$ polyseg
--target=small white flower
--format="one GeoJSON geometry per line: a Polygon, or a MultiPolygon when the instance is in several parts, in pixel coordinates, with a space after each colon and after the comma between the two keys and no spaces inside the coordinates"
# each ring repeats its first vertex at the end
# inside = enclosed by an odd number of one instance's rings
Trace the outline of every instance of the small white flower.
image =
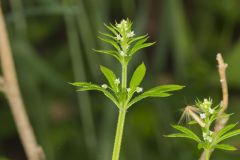
{"type": "Polygon", "coordinates": [[[208,136],[207,135],[206,140],[211,143],[212,141],[212,137],[208,136]]]}
{"type": "Polygon", "coordinates": [[[122,40],[123,39],[120,34],[116,34],[118,35],[115,37],[117,40],[122,40]]]}
{"type": "Polygon", "coordinates": [[[125,51],[120,51],[120,55],[123,57],[125,57],[127,55],[123,52],[125,51]]]}
{"type": "Polygon", "coordinates": [[[210,108],[209,109],[209,113],[212,114],[216,111],[215,110],[210,108]]]}
{"type": "Polygon", "coordinates": [[[211,99],[207,100],[209,99],[204,99],[204,103],[203,101],[204,105],[208,106],[208,107],[212,105],[212,103],[211,99]]]}
{"type": "Polygon", "coordinates": [[[127,25],[127,21],[123,19],[121,22],[122,24],[127,25]]]}
{"type": "Polygon", "coordinates": [[[131,88],[127,88],[127,92],[130,92],[131,90],[131,88]]]}
{"type": "Polygon", "coordinates": [[[209,134],[212,135],[213,133],[214,132],[210,131],[209,134]]]}
{"type": "Polygon", "coordinates": [[[101,87],[105,89],[109,86],[106,84],[102,84],[101,87]]]}
{"type": "Polygon", "coordinates": [[[143,91],[143,88],[139,87],[137,87],[136,90],[137,93],[139,93],[143,91]]]}
{"type": "Polygon", "coordinates": [[[120,23],[116,25],[118,27],[116,28],[121,28],[121,23],[120,23]]]}
{"type": "Polygon", "coordinates": [[[114,80],[114,83],[118,85],[120,84],[120,79],[118,78],[114,80]]]}
{"type": "Polygon", "coordinates": [[[131,33],[127,33],[127,37],[130,38],[134,36],[135,35],[134,31],[129,32],[131,33]]]}
{"type": "Polygon", "coordinates": [[[207,135],[207,133],[205,132],[203,132],[203,138],[206,139],[207,135]]]}
{"type": "Polygon", "coordinates": [[[126,27],[127,25],[127,21],[126,20],[122,20],[119,24],[116,25],[118,29],[119,28],[126,27]]]}
{"type": "Polygon", "coordinates": [[[205,119],[206,118],[206,114],[205,113],[201,113],[200,115],[201,119],[205,119]]]}

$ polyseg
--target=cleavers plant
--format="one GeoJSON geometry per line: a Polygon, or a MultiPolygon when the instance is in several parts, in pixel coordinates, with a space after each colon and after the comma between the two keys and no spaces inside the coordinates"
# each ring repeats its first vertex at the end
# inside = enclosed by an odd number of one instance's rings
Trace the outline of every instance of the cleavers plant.
{"type": "Polygon", "coordinates": [[[119,114],[112,157],[112,160],[119,160],[121,145],[122,137],[124,128],[125,116],[128,108],[137,102],[145,98],[150,97],[166,97],[172,95],[168,92],[182,89],[184,86],[176,85],[168,85],[158,86],[154,88],[148,90],[144,92],[142,87],[140,85],[144,77],[146,72],[146,68],[143,62],[140,64],[135,71],[132,76],[129,85],[127,79],[127,72],[128,64],[133,57],[139,50],[150,46],[154,44],[154,43],[145,42],[150,38],[146,35],[140,36],[135,36],[135,34],[132,30],[132,22],[127,19],[115,24],[115,25],[110,24],[105,26],[109,31],[110,33],[100,33],[101,35],[100,39],[105,42],[111,45],[115,49],[111,50],[93,50],[99,53],[106,54],[114,57],[120,62],[122,71],[121,75],[121,79],[116,76],[113,71],[106,67],[100,65],[100,69],[103,74],[108,82],[108,84],[103,84],[99,85],[91,83],[85,82],[80,82],[70,83],[73,85],[79,87],[77,91],[97,90],[101,92],[108,98],[117,106],[119,110],[119,114]]]}
{"type": "Polygon", "coordinates": [[[191,125],[197,124],[200,126],[202,134],[202,138],[199,137],[199,136],[189,129],[183,126],[179,125],[172,125],[172,127],[181,132],[179,133],[178,133],[167,135],[167,137],[174,137],[172,138],[178,137],[191,139],[197,142],[198,144],[198,149],[204,149],[205,153],[205,160],[209,160],[211,154],[215,149],[219,149],[233,151],[237,149],[233,146],[226,144],[224,144],[221,142],[229,138],[240,134],[240,129],[237,129],[233,130],[234,127],[236,127],[237,123],[227,125],[217,132],[214,131],[212,126],[216,120],[220,118],[228,117],[231,115],[229,114],[224,114],[220,116],[219,117],[219,113],[221,109],[221,105],[218,105],[214,107],[212,107],[212,100],[210,99],[204,99],[204,101],[201,101],[197,100],[195,106],[187,106],[184,111],[183,114],[182,118],[185,117],[189,120],[191,119],[192,120],[187,123],[191,125]]]}

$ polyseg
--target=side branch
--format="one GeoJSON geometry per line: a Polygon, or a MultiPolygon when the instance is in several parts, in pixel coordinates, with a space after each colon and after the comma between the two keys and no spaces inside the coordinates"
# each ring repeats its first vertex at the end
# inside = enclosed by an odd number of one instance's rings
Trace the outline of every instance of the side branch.
{"type": "Polygon", "coordinates": [[[0,80],[1,90],[5,92],[4,93],[7,99],[18,131],[21,140],[28,159],[29,160],[41,160],[45,157],[41,147],[38,145],[30,123],[26,112],[19,88],[14,63],[10,46],[6,29],[5,24],[3,13],[1,7],[1,3],[0,5],[0,54],[1,64],[3,75],[0,80]]]}
{"type": "MultiPolygon", "coordinates": [[[[221,86],[222,90],[222,94],[221,109],[219,113],[218,112],[218,117],[219,117],[224,114],[228,106],[228,97],[229,99],[228,92],[228,88],[226,76],[226,69],[228,65],[224,62],[222,55],[219,52],[216,57],[216,59],[218,63],[218,71],[219,73],[221,86]]],[[[226,124],[228,120],[228,117],[222,117],[224,118],[219,118],[216,122],[214,129],[214,132],[217,132],[223,128],[226,124]]],[[[205,160],[205,152],[203,152],[200,158],[200,160],[205,160]]],[[[211,151],[209,154],[210,154],[213,152],[211,151]]]]}
{"type": "MultiPolygon", "coordinates": [[[[218,116],[220,116],[224,113],[228,106],[228,87],[226,77],[226,71],[227,65],[224,61],[222,55],[219,53],[218,53],[216,58],[218,62],[218,69],[220,77],[220,79],[222,90],[222,100],[221,105],[222,107],[220,111],[218,116]]],[[[216,123],[215,128],[214,127],[215,132],[217,132],[224,127],[228,120],[228,118],[219,118],[216,123]]]]}

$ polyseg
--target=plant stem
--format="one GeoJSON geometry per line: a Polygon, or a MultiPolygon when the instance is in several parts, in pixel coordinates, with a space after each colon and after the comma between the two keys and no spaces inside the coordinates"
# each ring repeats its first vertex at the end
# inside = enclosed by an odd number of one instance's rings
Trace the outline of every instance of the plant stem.
{"type": "Polygon", "coordinates": [[[206,149],[205,152],[205,160],[209,160],[210,156],[210,152],[209,149],[206,149]]]}
{"type": "Polygon", "coordinates": [[[112,156],[112,160],[119,160],[121,145],[123,133],[124,125],[125,120],[126,110],[123,109],[119,111],[119,113],[117,127],[115,138],[114,147],[112,156]]]}
{"type": "MultiPolygon", "coordinates": [[[[115,137],[114,147],[113,149],[112,160],[119,160],[121,147],[122,137],[123,135],[124,125],[126,113],[125,98],[123,98],[121,104],[121,109],[119,110],[119,114],[118,119],[116,132],[115,137]]],[[[122,88],[121,92],[123,93],[127,86],[127,63],[122,63],[122,88]]]]}
{"type": "Polygon", "coordinates": [[[127,64],[123,63],[125,64],[122,64],[122,90],[126,89],[127,85],[127,64]]]}

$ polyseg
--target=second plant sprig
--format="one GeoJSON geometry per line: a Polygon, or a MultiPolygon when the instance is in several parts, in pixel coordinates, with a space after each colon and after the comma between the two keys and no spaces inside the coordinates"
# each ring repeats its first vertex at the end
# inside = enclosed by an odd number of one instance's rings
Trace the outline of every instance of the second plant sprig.
{"type": "Polygon", "coordinates": [[[110,24],[105,26],[109,31],[111,33],[100,33],[103,37],[99,37],[101,40],[111,45],[115,50],[94,50],[99,53],[110,55],[117,59],[120,62],[122,71],[121,75],[121,79],[116,76],[113,71],[106,67],[100,65],[100,70],[104,75],[108,82],[108,84],[103,84],[99,85],[86,82],[80,82],[70,83],[73,85],[79,87],[78,91],[95,90],[102,92],[107,97],[118,107],[119,111],[118,121],[117,126],[114,145],[112,157],[112,160],[119,160],[122,138],[124,127],[125,118],[127,109],[135,103],[145,98],[152,97],[166,97],[172,95],[168,92],[182,89],[184,86],[174,85],[168,85],[158,86],[144,92],[142,87],[140,85],[144,77],[146,72],[146,68],[144,63],[140,64],[135,71],[132,76],[129,85],[127,79],[127,74],[128,64],[132,58],[135,53],[141,49],[148,47],[154,44],[154,43],[145,42],[150,38],[146,35],[140,36],[135,36],[135,34],[132,30],[132,23],[127,19],[115,24],[115,25],[110,24]],[[136,93],[140,95],[135,96],[136,93]]]}
{"type": "Polygon", "coordinates": [[[173,125],[172,127],[181,132],[168,135],[167,136],[167,137],[178,138],[186,138],[191,139],[197,142],[198,144],[198,149],[202,149],[205,151],[204,160],[209,160],[210,158],[211,152],[212,152],[216,149],[228,150],[230,151],[237,150],[237,148],[228,144],[221,143],[225,140],[234,136],[236,136],[240,134],[240,129],[235,129],[233,128],[237,126],[237,123],[227,125],[217,132],[214,132],[214,130],[211,130],[213,124],[216,120],[220,118],[228,117],[230,116],[229,114],[225,114],[221,115],[221,117],[218,116],[220,111],[222,107],[219,105],[212,107],[212,100],[210,99],[204,99],[204,101],[197,101],[195,106],[187,106],[185,109],[182,117],[186,117],[191,119],[193,120],[188,123],[191,124],[197,124],[200,126],[202,133],[202,138],[199,137],[199,136],[189,129],[183,126],[179,125],[173,125]]]}

